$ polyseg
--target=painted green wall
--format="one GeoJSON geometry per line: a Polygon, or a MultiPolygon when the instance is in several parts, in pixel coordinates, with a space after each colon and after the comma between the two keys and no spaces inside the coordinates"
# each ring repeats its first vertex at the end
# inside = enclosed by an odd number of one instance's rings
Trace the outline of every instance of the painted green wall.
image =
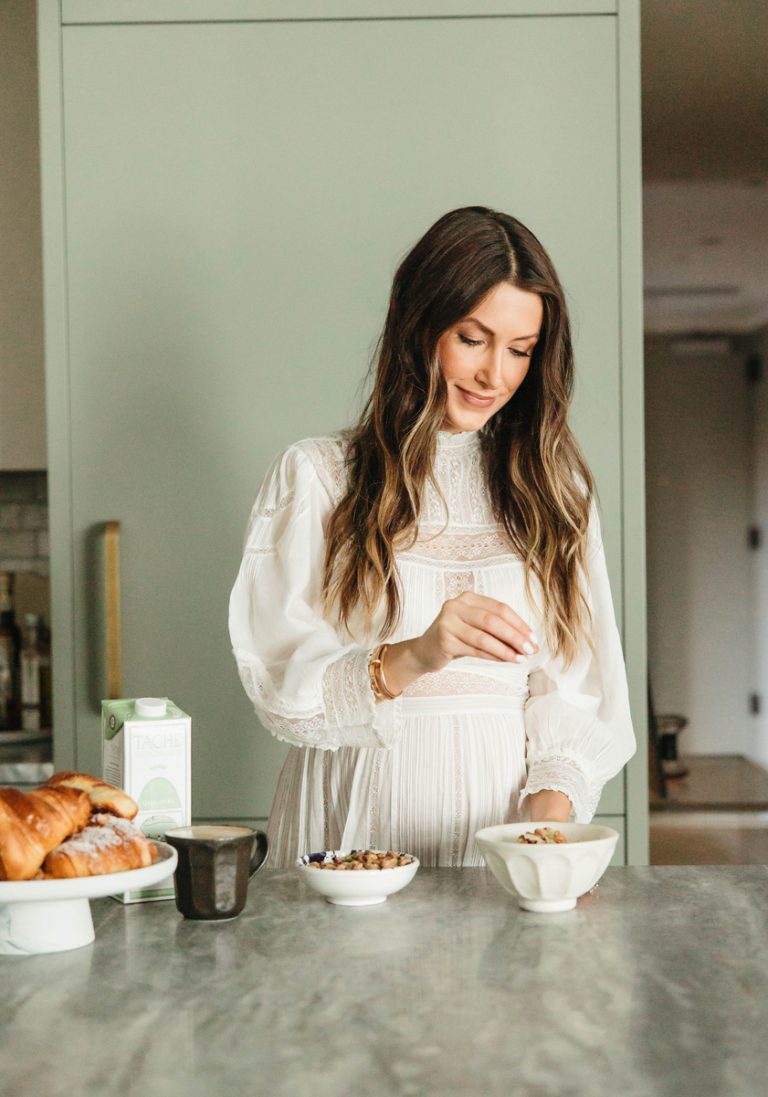
{"type": "MultiPolygon", "coordinates": [[[[61,26],[44,0],[40,8],[47,335],[56,679],[56,762],[98,770],[98,701],[103,692],[103,593],[94,578],[104,520],[122,521],[124,694],[165,692],[193,715],[194,811],[199,816],[264,816],[284,749],[258,726],[237,679],[226,630],[226,600],[237,568],[246,514],[269,459],[287,442],[346,424],[361,403],[360,382],[381,326],[391,277],[400,257],[437,216],[456,205],[485,204],[512,211],[547,245],[569,294],[579,369],[573,422],[597,476],[615,601],[628,655],[641,759],[644,755],[644,580],[642,570],[642,406],[629,403],[641,383],[639,264],[639,85],[637,4],[620,5],[619,14],[553,14],[553,4],[503,6],[527,16],[483,18],[483,4],[464,9],[474,18],[434,17],[449,10],[434,3],[431,19],[260,19],[268,5],[253,5],[242,23],[203,23],[201,3],[172,5],[179,22],[119,24],[120,2],[98,4],[101,22],[61,26]]],[[[645,830],[644,761],[608,787],[599,810],[621,816],[631,803],[626,848],[641,861],[645,830]]],[[[86,0],[66,0],[69,20],[95,17],[86,0]]]]}

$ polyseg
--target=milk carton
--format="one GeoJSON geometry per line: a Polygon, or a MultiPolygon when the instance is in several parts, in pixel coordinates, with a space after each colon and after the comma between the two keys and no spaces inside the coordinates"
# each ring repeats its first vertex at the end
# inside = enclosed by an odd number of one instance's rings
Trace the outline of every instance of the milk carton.
{"type": "MultiPolygon", "coordinates": [[[[166,698],[140,698],[102,701],[102,774],[107,782],[126,791],[138,803],[139,811],[133,822],[147,837],[162,840],[167,829],[191,824],[191,718],[166,698]]],[[[162,881],[160,885],[114,895],[125,903],[174,897],[172,881],[162,881]]]]}

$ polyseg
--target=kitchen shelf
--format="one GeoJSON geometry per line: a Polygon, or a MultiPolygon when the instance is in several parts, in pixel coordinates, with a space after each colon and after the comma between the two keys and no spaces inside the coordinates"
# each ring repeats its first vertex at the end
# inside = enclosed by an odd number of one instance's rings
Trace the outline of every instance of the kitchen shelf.
{"type": "Polygon", "coordinates": [[[46,781],[54,772],[51,738],[25,742],[21,741],[8,742],[2,737],[15,733],[0,732],[0,785],[9,786],[34,786],[46,781]]]}

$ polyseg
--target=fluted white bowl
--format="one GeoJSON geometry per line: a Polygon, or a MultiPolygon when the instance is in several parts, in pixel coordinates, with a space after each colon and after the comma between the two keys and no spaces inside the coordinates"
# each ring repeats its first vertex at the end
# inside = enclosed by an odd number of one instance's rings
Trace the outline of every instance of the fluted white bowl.
{"type": "Polygon", "coordinates": [[[365,906],[379,904],[411,882],[419,867],[419,861],[415,857],[408,865],[378,870],[342,871],[313,869],[308,867],[309,858],[318,859],[321,855],[325,861],[330,860],[335,856],[339,858],[346,857],[352,850],[340,851],[324,851],[320,854],[304,855],[296,863],[300,874],[308,886],[323,896],[331,904],[345,906],[365,906]]]}
{"type": "Polygon", "coordinates": [[[476,833],[475,839],[491,872],[504,890],[517,897],[520,906],[525,910],[548,913],[562,912],[575,907],[577,899],[589,891],[601,878],[613,855],[619,836],[615,829],[597,824],[559,823],[550,821],[504,824],[482,829],[476,833]],[[560,830],[567,839],[566,843],[529,845],[516,841],[523,833],[545,826],[560,830]]]}

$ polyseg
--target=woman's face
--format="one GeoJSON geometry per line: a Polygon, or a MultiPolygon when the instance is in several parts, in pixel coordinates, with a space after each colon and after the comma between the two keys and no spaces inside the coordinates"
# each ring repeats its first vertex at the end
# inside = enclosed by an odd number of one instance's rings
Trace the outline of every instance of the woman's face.
{"type": "Polygon", "coordinates": [[[543,303],[538,294],[501,282],[494,287],[469,314],[441,335],[437,344],[438,357],[447,389],[447,406],[443,429],[454,433],[478,430],[510,400],[527,374],[533,349],[538,339],[543,317],[543,303]]]}

